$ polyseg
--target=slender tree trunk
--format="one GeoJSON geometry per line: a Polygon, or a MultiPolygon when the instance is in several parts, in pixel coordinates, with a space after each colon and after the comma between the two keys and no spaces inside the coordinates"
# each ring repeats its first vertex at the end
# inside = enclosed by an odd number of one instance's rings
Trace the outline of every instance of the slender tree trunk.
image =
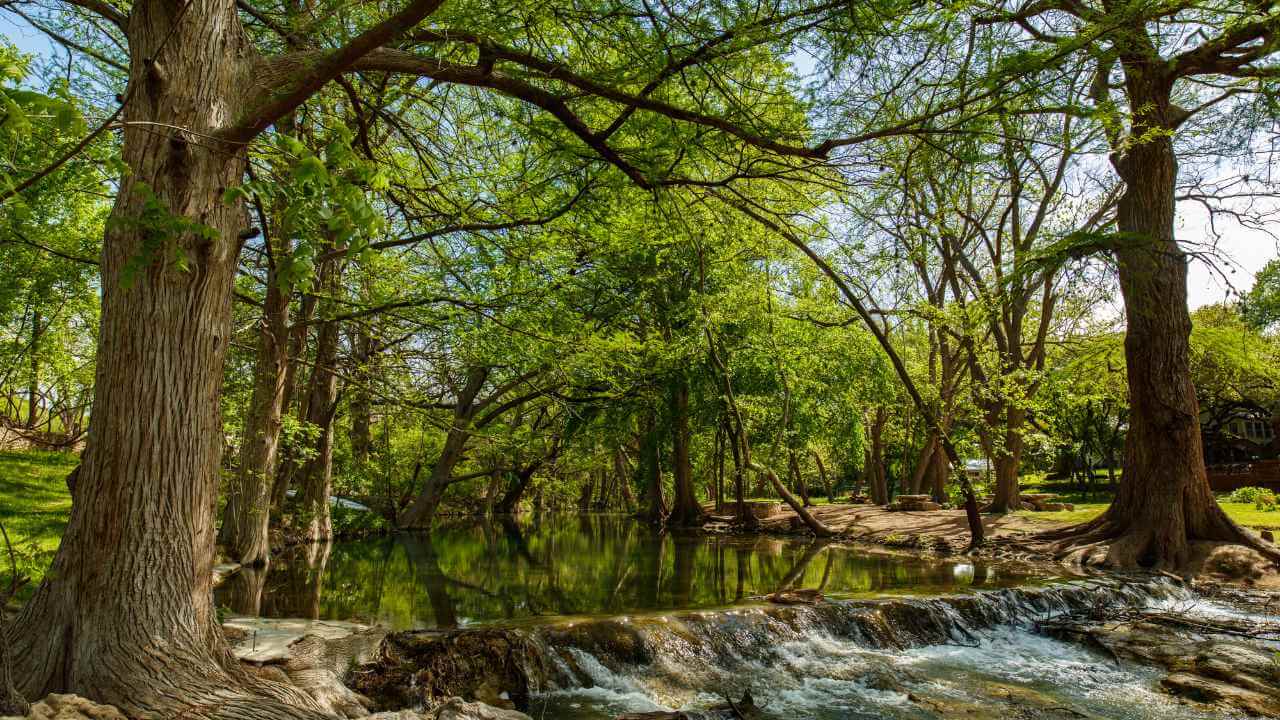
{"type": "MultiPolygon", "coordinates": [[[[315,293],[308,293],[303,297],[297,319],[289,334],[288,358],[285,369],[282,404],[283,412],[288,413],[294,404],[294,400],[298,397],[299,371],[306,353],[309,323],[314,316],[319,301],[315,293]]],[[[284,507],[288,492],[300,468],[295,447],[286,446],[280,451],[272,491],[272,510],[278,514],[284,507]]],[[[303,394],[296,417],[306,419],[306,396],[303,394]]]]}
{"type": "Polygon", "coordinates": [[[804,507],[811,507],[812,503],[810,499],[807,484],[804,479],[802,474],[797,455],[794,449],[788,449],[788,459],[789,473],[792,479],[792,487],[799,492],[802,503],[804,507]]]}
{"type": "Polygon", "coordinates": [[[489,374],[486,367],[470,367],[467,372],[465,384],[456,397],[453,417],[441,453],[424,487],[402,517],[401,526],[408,528],[430,528],[450,481],[453,470],[464,457],[467,443],[471,437],[473,416],[476,410],[476,400],[489,374]]]}
{"type": "Polygon", "coordinates": [[[281,288],[274,260],[268,272],[265,301],[256,351],[252,392],[238,466],[229,487],[223,514],[219,541],[233,560],[249,566],[259,566],[266,563],[270,551],[268,535],[270,517],[272,481],[275,475],[284,401],[285,369],[288,364],[287,336],[289,316],[289,295],[281,288]]]}
{"type": "Polygon", "coordinates": [[[42,333],[41,322],[42,318],[39,309],[33,309],[32,316],[31,342],[29,352],[29,367],[30,375],[29,379],[27,416],[25,425],[28,430],[35,428],[38,415],[39,401],[40,343],[42,333]]]}
{"type": "MultiPolygon", "coordinates": [[[[306,421],[319,430],[311,455],[304,464],[299,474],[298,500],[293,509],[292,525],[304,541],[314,542],[332,538],[332,526],[329,499],[332,493],[334,423],[338,401],[338,377],[336,369],[338,345],[339,322],[332,320],[323,320],[317,333],[316,352],[309,382],[306,421]]],[[[339,288],[340,269],[335,259],[322,263],[317,283],[326,297],[321,317],[333,315],[332,298],[339,288]]]]}
{"type": "Polygon", "coordinates": [[[354,368],[352,373],[356,380],[350,396],[349,410],[351,423],[350,438],[353,464],[360,469],[367,463],[372,443],[371,429],[372,419],[372,400],[368,388],[374,374],[369,366],[373,357],[373,340],[367,324],[357,321],[353,331],[354,368]]]}
{"type": "Polygon", "coordinates": [[[128,13],[132,97],[123,116],[123,164],[127,169],[105,237],[101,265],[102,304],[93,409],[70,517],[51,569],[10,630],[17,681],[24,696],[38,698],[52,692],[71,692],[116,706],[132,718],[204,717],[321,718],[316,703],[292,687],[250,678],[230,653],[216,618],[210,587],[215,534],[214,516],[223,434],[218,404],[226,348],[231,334],[230,309],[244,210],[239,202],[224,203],[223,190],[240,184],[246,169],[245,146],[219,143],[214,137],[241,105],[246,45],[233,2],[181,3],[137,0],[128,13]],[[159,237],[144,224],[158,205],[174,217],[209,229],[159,237]],[[173,262],[178,251],[189,261],[185,270],[173,262]]]}
{"type": "Polygon", "coordinates": [[[673,506],[666,522],[675,527],[698,527],[704,523],[704,513],[696,498],[689,447],[690,433],[689,427],[688,394],[688,383],[686,378],[680,375],[673,384],[670,395],[672,418],[672,461],[674,481],[674,495],[673,506]]]}
{"type": "Polygon", "coordinates": [[[723,513],[724,501],[724,476],[726,447],[723,423],[718,423],[716,430],[714,448],[714,492],[715,510],[717,514],[723,513]]]}
{"type": "Polygon", "coordinates": [[[824,462],[820,454],[815,449],[810,449],[810,453],[814,459],[822,485],[830,503],[836,503],[836,490],[827,473],[824,462]]]}
{"type": "Polygon", "coordinates": [[[883,434],[888,417],[887,411],[882,407],[877,407],[871,429],[870,468],[870,494],[873,503],[879,505],[887,504],[889,500],[885,468],[883,434]]]}

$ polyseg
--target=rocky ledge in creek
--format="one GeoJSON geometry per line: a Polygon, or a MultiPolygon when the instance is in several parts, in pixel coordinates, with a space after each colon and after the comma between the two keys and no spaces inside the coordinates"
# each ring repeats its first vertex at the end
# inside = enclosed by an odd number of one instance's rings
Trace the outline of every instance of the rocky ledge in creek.
{"type": "Polygon", "coordinates": [[[1088,612],[1066,616],[1040,623],[1040,630],[1053,637],[1081,643],[1110,657],[1117,665],[1127,660],[1162,668],[1170,672],[1161,683],[1167,691],[1187,701],[1261,717],[1280,717],[1280,621],[1270,614],[1271,597],[1260,596],[1252,601],[1266,614],[1252,614],[1247,607],[1241,613],[1205,613],[1199,604],[1191,602],[1144,610],[1098,608],[1088,612]]]}

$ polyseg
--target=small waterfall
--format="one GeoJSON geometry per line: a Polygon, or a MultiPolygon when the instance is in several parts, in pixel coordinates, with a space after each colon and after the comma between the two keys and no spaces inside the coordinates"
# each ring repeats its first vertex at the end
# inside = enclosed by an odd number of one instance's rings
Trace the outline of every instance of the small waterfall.
{"type": "Polygon", "coordinates": [[[534,704],[548,718],[608,718],[620,712],[706,708],[750,689],[772,717],[846,718],[943,717],[965,713],[964,703],[979,701],[977,717],[983,717],[984,693],[999,691],[999,701],[1043,710],[1037,717],[1078,717],[1094,709],[1102,717],[1197,717],[1194,711],[1173,704],[1154,690],[1154,676],[1136,668],[1122,673],[1084,649],[1042,637],[1030,630],[1036,621],[1098,605],[1136,607],[1191,598],[1190,593],[1164,579],[1129,582],[1087,580],[938,597],[832,601],[815,605],[755,605],[724,610],[564,622],[524,631],[529,654],[525,665],[534,704]],[[1064,700],[1056,694],[1069,685],[1081,697],[1064,700]],[[1115,694],[1125,708],[1121,713],[1104,698],[1115,694]]]}
{"type": "Polygon", "coordinates": [[[1108,718],[1197,720],[1214,716],[1175,702],[1159,691],[1157,671],[1131,665],[1119,668],[1092,650],[1033,632],[1036,621],[1097,606],[1134,608],[1192,600],[1191,592],[1164,579],[1082,580],[942,596],[836,600],[813,605],[743,605],[721,610],[552,621],[542,625],[392,633],[379,666],[356,673],[357,689],[394,707],[427,704],[448,696],[509,698],[536,718],[563,720],[608,720],[622,713],[680,709],[693,717],[720,718],[707,710],[749,690],[768,718],[819,720],[962,717],[1108,718]]]}
{"type": "Polygon", "coordinates": [[[1163,579],[1129,583],[1083,580],[1040,587],[1013,588],[942,597],[833,601],[812,605],[755,605],[725,610],[685,612],[656,616],[621,617],[550,625],[530,632],[530,645],[540,657],[530,666],[532,679],[541,675],[546,687],[562,689],[600,685],[601,668],[615,674],[672,675],[672,681],[698,682],[746,664],[780,660],[780,648],[793,643],[825,638],[872,650],[895,650],[946,643],[974,644],[977,632],[1001,626],[1029,627],[1035,621],[1097,605],[1134,607],[1191,597],[1185,590],[1163,579]]]}

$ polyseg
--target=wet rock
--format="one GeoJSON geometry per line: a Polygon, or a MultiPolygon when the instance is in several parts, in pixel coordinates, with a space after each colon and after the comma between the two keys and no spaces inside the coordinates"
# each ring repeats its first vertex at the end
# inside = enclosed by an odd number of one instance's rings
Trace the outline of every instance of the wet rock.
{"type": "Polygon", "coordinates": [[[432,720],[531,720],[530,716],[515,710],[499,708],[479,702],[465,702],[457,698],[453,698],[434,709],[428,717],[432,720]]]}
{"type": "Polygon", "coordinates": [[[368,716],[367,720],[531,720],[528,715],[517,711],[499,708],[477,702],[466,702],[458,698],[451,698],[439,704],[429,712],[423,713],[407,710],[381,712],[368,716]]]}
{"type": "Polygon", "coordinates": [[[1098,717],[1064,705],[1062,700],[1021,685],[993,682],[982,685],[974,695],[961,697],[949,694],[930,695],[924,690],[917,690],[907,694],[908,700],[941,718],[998,718],[1034,720],[1086,720],[1098,717]]]}
{"type": "Polygon", "coordinates": [[[660,711],[655,712],[633,713],[629,713],[617,716],[614,720],[691,720],[686,713],[677,711],[673,712],[660,711]]]}
{"type": "Polygon", "coordinates": [[[98,704],[74,694],[52,694],[32,705],[26,720],[127,720],[126,716],[112,706],[98,704]]]}
{"type": "Polygon", "coordinates": [[[1232,707],[1256,716],[1267,717],[1280,717],[1280,701],[1272,694],[1258,692],[1229,683],[1190,673],[1173,673],[1161,682],[1164,687],[1179,696],[1199,703],[1232,707]]]}
{"type": "Polygon", "coordinates": [[[224,624],[223,628],[243,666],[258,677],[295,686],[307,694],[324,710],[339,717],[356,718],[366,716],[373,702],[344,685],[344,677],[352,667],[373,661],[385,634],[384,630],[347,623],[295,620],[277,620],[258,618],[235,618],[224,624]]]}
{"type": "Polygon", "coordinates": [[[1101,649],[1119,659],[1131,660],[1164,668],[1172,673],[1162,682],[1166,690],[1186,699],[1267,716],[1280,716],[1280,669],[1271,650],[1245,640],[1177,629],[1165,622],[1131,621],[1084,623],[1050,632],[1059,638],[1078,641],[1101,649]]]}
{"type": "Polygon", "coordinates": [[[765,600],[772,603],[786,605],[814,605],[824,601],[824,597],[821,591],[817,589],[787,589],[766,595],[765,600]]]}
{"type": "Polygon", "coordinates": [[[452,698],[467,702],[505,697],[516,709],[528,708],[531,683],[525,668],[541,672],[541,655],[532,651],[528,639],[516,631],[495,628],[451,631],[412,631],[393,633],[385,638],[375,659],[352,671],[347,682],[353,689],[373,699],[378,708],[433,707],[452,698]]]}

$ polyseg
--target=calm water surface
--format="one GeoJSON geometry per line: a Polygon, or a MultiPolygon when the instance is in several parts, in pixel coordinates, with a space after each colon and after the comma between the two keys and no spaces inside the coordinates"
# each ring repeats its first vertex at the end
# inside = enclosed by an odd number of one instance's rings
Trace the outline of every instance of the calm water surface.
{"type": "Polygon", "coordinates": [[[269,571],[242,570],[216,591],[216,603],[238,614],[382,623],[394,629],[457,627],[470,624],[570,615],[611,615],[725,606],[784,588],[822,588],[829,597],[849,597],[873,594],[936,593],[976,586],[1003,587],[1031,580],[1008,569],[887,554],[796,539],[660,534],[626,517],[602,515],[556,515],[534,519],[497,521],[438,529],[430,534],[412,534],[300,548],[273,560],[269,571]]]}

